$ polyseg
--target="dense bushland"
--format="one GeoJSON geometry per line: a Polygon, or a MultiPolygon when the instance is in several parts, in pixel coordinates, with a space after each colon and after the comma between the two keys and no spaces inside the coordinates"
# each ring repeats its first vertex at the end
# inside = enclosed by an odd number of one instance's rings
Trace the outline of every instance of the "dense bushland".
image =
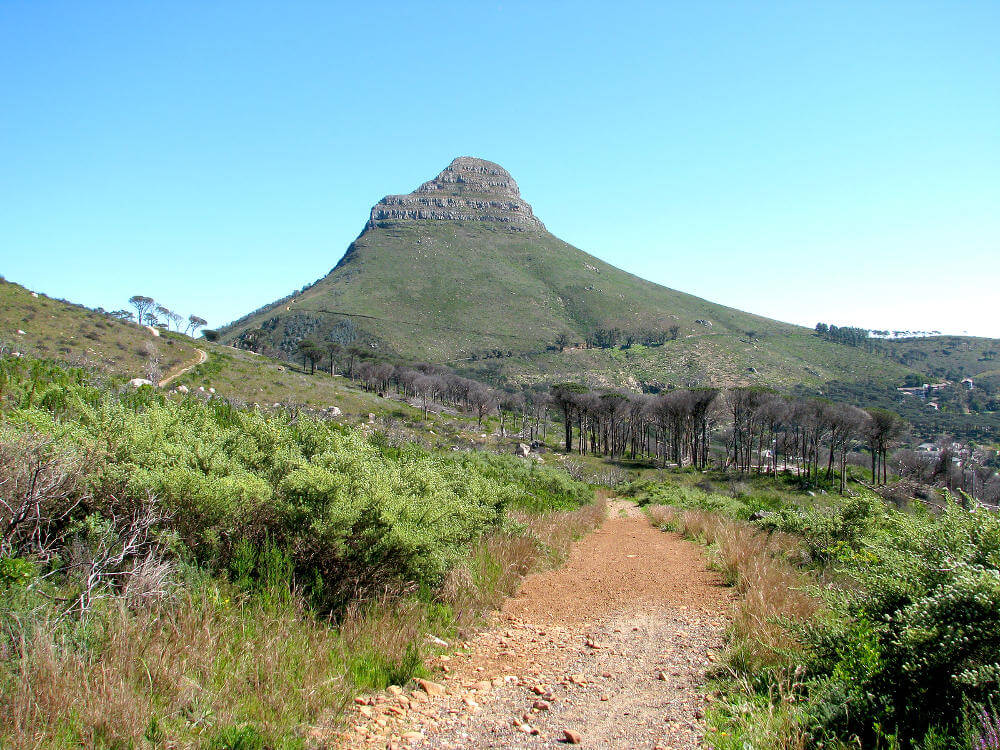
{"type": "Polygon", "coordinates": [[[722,681],[728,694],[716,716],[715,747],[736,748],[749,741],[754,747],[982,747],[1000,700],[1000,518],[986,511],[970,512],[951,501],[937,514],[918,506],[905,510],[886,506],[876,495],[861,491],[845,499],[830,497],[789,502],[785,494],[772,491],[723,494],[647,482],[632,488],[640,499],[652,504],[654,521],[680,529],[711,544],[718,567],[742,589],[743,596],[731,635],[727,676],[722,681]]]}
{"type": "Polygon", "coordinates": [[[169,739],[225,745],[234,737],[275,746],[301,744],[303,725],[331,722],[351,690],[407,680],[421,669],[425,632],[446,636],[510,593],[530,567],[558,554],[570,536],[598,523],[591,490],[564,473],[510,456],[476,453],[437,454],[366,429],[352,429],[306,416],[241,410],[225,402],[168,397],[148,387],[123,391],[86,373],[37,361],[0,359],[0,696],[0,744],[14,746],[125,745],[169,739]]]}

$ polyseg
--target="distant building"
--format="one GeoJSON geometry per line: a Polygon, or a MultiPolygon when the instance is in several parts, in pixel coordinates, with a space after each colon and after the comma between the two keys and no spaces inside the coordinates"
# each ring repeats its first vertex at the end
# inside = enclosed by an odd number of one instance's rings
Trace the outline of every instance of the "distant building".
{"type": "Polygon", "coordinates": [[[962,379],[961,384],[968,390],[973,390],[974,386],[974,380],[970,377],[962,379]]]}
{"type": "Polygon", "coordinates": [[[914,396],[926,399],[932,394],[951,385],[950,380],[938,383],[926,383],[921,386],[911,387],[898,387],[897,390],[904,395],[914,396]]]}

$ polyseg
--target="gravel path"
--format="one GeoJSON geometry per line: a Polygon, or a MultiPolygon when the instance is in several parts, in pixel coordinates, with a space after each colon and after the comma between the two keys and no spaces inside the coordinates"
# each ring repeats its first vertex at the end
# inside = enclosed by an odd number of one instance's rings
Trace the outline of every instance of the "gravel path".
{"type": "Polygon", "coordinates": [[[698,748],[703,737],[704,676],[722,642],[725,620],[731,609],[731,594],[707,568],[701,549],[677,536],[655,530],[633,504],[612,500],[609,521],[576,544],[565,566],[527,578],[519,595],[509,600],[490,625],[458,652],[435,662],[444,674],[423,689],[372,696],[358,711],[343,741],[351,747],[474,748],[552,748],[578,739],[581,746],[607,748],[698,748]]]}

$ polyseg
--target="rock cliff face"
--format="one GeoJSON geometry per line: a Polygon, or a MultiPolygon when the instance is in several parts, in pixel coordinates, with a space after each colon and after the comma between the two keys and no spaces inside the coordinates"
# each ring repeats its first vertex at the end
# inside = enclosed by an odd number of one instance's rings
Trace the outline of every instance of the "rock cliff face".
{"type": "Polygon", "coordinates": [[[416,220],[441,220],[494,222],[516,230],[544,230],[544,225],[533,214],[531,206],[521,198],[517,184],[508,172],[495,163],[471,157],[458,157],[434,179],[423,184],[411,194],[386,196],[372,208],[368,227],[383,227],[416,220]]]}

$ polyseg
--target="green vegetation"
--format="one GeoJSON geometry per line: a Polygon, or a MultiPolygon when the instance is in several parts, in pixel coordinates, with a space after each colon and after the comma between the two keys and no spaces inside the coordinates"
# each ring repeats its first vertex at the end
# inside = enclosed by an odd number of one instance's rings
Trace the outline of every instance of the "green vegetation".
{"type": "Polygon", "coordinates": [[[716,564],[744,595],[730,634],[726,665],[717,676],[722,699],[712,713],[712,745],[719,749],[755,747],[985,748],[983,717],[996,716],[1000,693],[1000,519],[993,513],[967,511],[950,501],[935,515],[919,504],[901,510],[884,504],[879,497],[858,487],[850,497],[790,495],[779,479],[744,480],[727,493],[671,483],[642,482],[630,488],[657,521],[710,543],[716,564]]]}
{"type": "Polygon", "coordinates": [[[307,725],[336,730],[336,710],[355,691],[405,681],[422,671],[428,632],[447,637],[511,591],[530,568],[558,556],[573,536],[596,522],[591,490],[558,470],[510,456],[461,452],[440,454],[371,429],[349,428],[306,415],[238,408],[223,400],[172,397],[148,387],[120,393],[103,385],[88,372],[36,360],[1,358],[0,482],[4,485],[0,546],[0,743],[5,747],[127,746],[143,742],[176,742],[214,747],[300,747],[307,725]]]}

